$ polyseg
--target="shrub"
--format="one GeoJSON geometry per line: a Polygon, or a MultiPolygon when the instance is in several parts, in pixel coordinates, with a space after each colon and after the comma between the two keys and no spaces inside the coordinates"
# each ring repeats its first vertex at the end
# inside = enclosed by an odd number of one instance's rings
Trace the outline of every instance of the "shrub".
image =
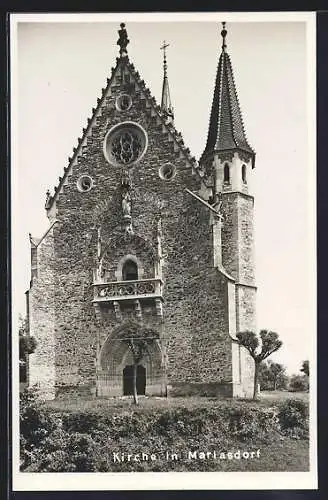
{"type": "Polygon", "coordinates": [[[292,399],[284,402],[280,404],[278,411],[278,417],[280,425],[282,432],[289,436],[298,438],[302,437],[304,438],[308,437],[309,415],[308,404],[301,400],[296,399],[292,399]]]}
{"type": "Polygon", "coordinates": [[[27,388],[20,394],[20,448],[21,468],[22,470],[32,463],[37,453],[36,451],[44,439],[56,429],[58,422],[54,414],[50,414],[45,407],[36,388],[27,388]]]}
{"type": "Polygon", "coordinates": [[[293,392],[304,392],[309,390],[309,380],[307,376],[305,375],[293,375],[290,380],[289,389],[293,392]]]}
{"type": "Polygon", "coordinates": [[[239,408],[232,408],[228,415],[229,427],[229,434],[242,441],[256,438],[265,439],[272,435],[272,432],[278,431],[278,420],[276,414],[273,410],[269,410],[262,408],[253,408],[241,407],[239,408]]]}
{"type": "Polygon", "coordinates": [[[97,463],[101,454],[101,449],[89,434],[76,432],[70,433],[62,429],[57,429],[43,441],[42,446],[39,450],[37,458],[38,464],[38,471],[47,472],[90,472],[98,470],[97,463]]]}

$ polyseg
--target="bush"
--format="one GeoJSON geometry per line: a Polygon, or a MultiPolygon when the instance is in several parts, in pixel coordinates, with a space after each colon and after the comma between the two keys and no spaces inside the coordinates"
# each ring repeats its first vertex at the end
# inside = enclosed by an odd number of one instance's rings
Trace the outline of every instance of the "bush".
{"type": "Polygon", "coordinates": [[[295,399],[291,399],[284,402],[280,404],[278,411],[278,417],[280,425],[282,432],[291,437],[304,438],[308,437],[309,419],[309,415],[308,404],[304,401],[295,399]]]}
{"type": "Polygon", "coordinates": [[[309,380],[307,376],[305,375],[293,375],[290,381],[289,388],[291,392],[304,392],[309,390],[309,380]]]}
{"type": "MultiPolygon", "coordinates": [[[[127,453],[154,453],[160,457],[165,457],[166,451],[175,452],[184,457],[186,450],[211,450],[215,449],[228,450],[240,446],[240,442],[257,445],[274,441],[283,435],[302,439],[308,437],[308,408],[305,402],[297,400],[286,401],[275,408],[270,408],[249,402],[238,401],[216,402],[209,407],[197,407],[153,408],[144,412],[137,409],[124,410],[115,408],[109,413],[107,407],[103,412],[93,411],[70,413],[50,414],[32,391],[23,394],[21,437],[21,447],[25,454],[23,470],[31,472],[69,472],[161,470],[177,470],[177,464],[168,464],[165,458],[137,463],[131,461],[113,462],[113,452],[127,453]]],[[[211,464],[186,463],[181,470],[194,470],[193,467],[203,467],[206,471],[211,464]]]]}
{"type": "Polygon", "coordinates": [[[43,404],[43,403],[36,388],[27,388],[20,394],[20,448],[21,468],[22,470],[32,463],[37,454],[37,450],[41,445],[42,441],[48,436],[57,428],[58,422],[54,414],[50,414],[43,404]]]}
{"type": "Polygon", "coordinates": [[[278,420],[276,414],[273,410],[269,410],[261,408],[252,408],[242,407],[237,409],[232,409],[229,413],[229,434],[235,437],[239,440],[244,441],[255,438],[266,439],[271,436],[272,438],[272,432],[278,431],[278,420]]]}
{"type": "Polygon", "coordinates": [[[34,458],[34,464],[28,468],[29,472],[36,470],[40,472],[90,472],[98,470],[98,462],[102,452],[102,447],[94,441],[90,435],[85,433],[70,433],[58,428],[53,433],[43,440],[42,445],[38,450],[34,458]]]}

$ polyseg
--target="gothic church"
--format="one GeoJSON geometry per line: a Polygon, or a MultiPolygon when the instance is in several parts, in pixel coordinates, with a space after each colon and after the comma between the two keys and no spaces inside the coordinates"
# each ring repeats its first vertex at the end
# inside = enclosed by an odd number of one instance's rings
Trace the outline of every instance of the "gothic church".
{"type": "Polygon", "coordinates": [[[236,341],[236,332],[249,329],[254,331],[256,290],[254,272],[253,198],[250,187],[256,155],[246,139],[231,63],[226,44],[227,31],[223,22],[221,52],[219,59],[206,145],[199,162],[193,157],[174,125],[174,114],[170,98],[164,42],[164,75],[161,105],[157,104],[128,56],[129,40],[125,25],[121,24],[118,37],[119,56],[93,113],[53,194],[47,193],[46,210],[50,226],[41,239],[31,236],[31,284],[26,294],[29,334],[37,339],[37,350],[29,356],[28,381],[30,386],[37,384],[47,399],[68,395],[119,396],[131,394],[132,369],[136,364],[136,354],[133,347],[145,342],[137,360],[136,381],[138,394],[163,396],[197,394],[238,397],[252,397],[254,363],[248,352],[236,341]]]}

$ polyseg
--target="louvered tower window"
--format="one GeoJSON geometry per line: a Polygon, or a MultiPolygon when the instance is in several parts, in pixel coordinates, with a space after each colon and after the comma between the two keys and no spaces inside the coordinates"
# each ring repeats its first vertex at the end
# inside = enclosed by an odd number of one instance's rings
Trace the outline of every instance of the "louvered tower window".
{"type": "Polygon", "coordinates": [[[228,164],[225,164],[224,167],[224,183],[230,183],[230,168],[228,164]]]}
{"type": "Polygon", "coordinates": [[[242,165],[242,179],[243,183],[247,184],[245,183],[247,183],[246,172],[246,165],[244,165],[246,164],[242,165]]]}

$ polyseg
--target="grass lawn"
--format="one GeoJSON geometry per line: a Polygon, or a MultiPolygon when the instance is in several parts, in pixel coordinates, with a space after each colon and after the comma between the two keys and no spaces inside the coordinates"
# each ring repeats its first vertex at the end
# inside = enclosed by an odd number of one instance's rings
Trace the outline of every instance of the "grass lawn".
{"type": "Polygon", "coordinates": [[[263,391],[261,394],[261,399],[264,400],[264,399],[268,401],[272,400],[277,401],[282,401],[288,399],[300,399],[307,402],[309,401],[309,392],[301,392],[279,391],[263,391]]]}
{"type": "Polygon", "coordinates": [[[47,401],[47,406],[56,411],[64,411],[68,412],[83,411],[103,411],[107,409],[109,413],[130,410],[144,412],[148,410],[161,409],[171,409],[184,407],[190,409],[229,406],[233,405],[237,407],[246,403],[251,407],[272,407],[287,399],[300,399],[304,401],[309,401],[309,393],[300,393],[284,391],[268,391],[261,393],[261,398],[257,401],[241,399],[219,399],[212,397],[197,397],[199,396],[165,398],[166,397],[153,397],[139,396],[139,403],[136,407],[133,402],[132,396],[127,396],[107,398],[85,398],[81,397],[77,398],[69,398],[47,401]]]}

